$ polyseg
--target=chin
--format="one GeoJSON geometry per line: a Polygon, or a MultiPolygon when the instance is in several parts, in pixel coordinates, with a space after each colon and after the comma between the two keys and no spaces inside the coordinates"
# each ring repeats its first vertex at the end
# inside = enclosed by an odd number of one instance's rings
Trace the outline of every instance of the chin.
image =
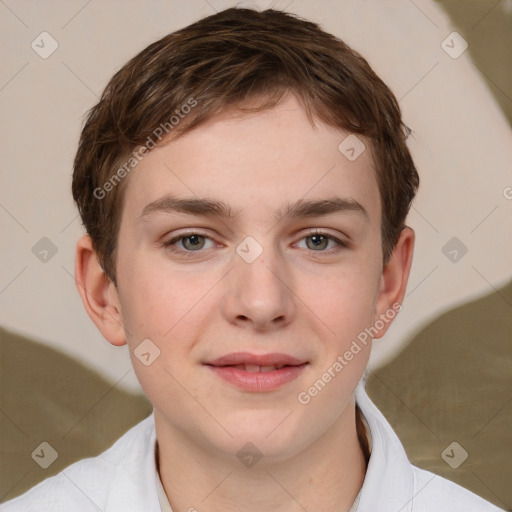
{"type": "Polygon", "coordinates": [[[222,423],[233,437],[223,436],[221,445],[217,447],[225,454],[243,456],[244,451],[248,451],[250,456],[252,450],[257,455],[263,456],[262,462],[285,460],[295,455],[308,444],[307,439],[307,433],[303,431],[304,425],[297,424],[296,412],[284,410],[254,411],[240,413],[222,423]]]}

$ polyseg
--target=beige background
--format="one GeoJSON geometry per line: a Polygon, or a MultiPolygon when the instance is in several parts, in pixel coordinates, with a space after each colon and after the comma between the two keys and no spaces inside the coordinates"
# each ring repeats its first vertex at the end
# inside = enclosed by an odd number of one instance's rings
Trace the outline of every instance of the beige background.
{"type": "MultiPolygon", "coordinates": [[[[283,8],[317,22],[358,49],[394,91],[403,110],[405,122],[415,131],[409,143],[420,173],[421,187],[408,221],[417,233],[417,246],[404,309],[385,338],[375,344],[372,362],[376,368],[389,363],[442,315],[467,302],[493,295],[502,307],[472,309],[471,317],[458,317],[459,323],[435,334],[441,348],[472,320],[475,352],[485,355],[487,330],[494,325],[502,326],[497,338],[510,348],[510,317],[512,301],[507,285],[512,275],[512,187],[512,136],[510,127],[512,95],[510,58],[512,7],[511,0],[442,2],[398,0],[274,1],[275,8],[283,8]],[[456,29],[470,43],[467,51],[454,60],[442,49],[441,42],[456,29]],[[467,254],[455,264],[441,250],[455,236],[468,248],[467,254]]],[[[111,76],[126,60],[158,38],[205,15],[235,4],[229,1],[56,1],[0,1],[0,24],[3,64],[0,74],[0,100],[2,160],[0,199],[0,227],[3,239],[0,272],[0,324],[10,331],[62,352],[97,372],[105,389],[119,392],[139,390],[125,348],[114,348],[104,341],[84,312],[73,282],[74,245],[82,230],[70,193],[72,162],[84,113],[94,104],[111,76]],[[58,43],[58,50],[44,60],[30,46],[46,30],[58,43]],[[31,251],[42,237],[49,237],[58,252],[44,264],[31,251]]],[[[28,392],[19,378],[15,388],[3,372],[1,424],[18,436],[20,421],[4,405],[26,401],[28,392]]],[[[34,472],[33,461],[27,456],[26,469],[10,473],[0,495],[13,495],[58,468],[34,472]]],[[[24,442],[9,451],[14,459],[28,440],[38,446],[38,427],[26,424],[24,442]]],[[[508,498],[487,483],[476,491],[502,505],[508,498]]],[[[103,395],[99,391],[74,412],[78,420],[85,417],[103,395]]],[[[13,369],[12,352],[23,345],[10,339],[9,350],[2,349],[2,368],[13,369]]],[[[499,387],[494,412],[510,408],[510,393],[499,387]]],[[[510,350],[505,350],[499,359],[506,364],[492,373],[510,373],[510,350]]],[[[111,433],[95,434],[104,441],[91,450],[96,451],[116,437],[111,433]]],[[[267,9],[271,1],[238,2],[267,9]]],[[[68,459],[61,455],[59,464],[80,456],[68,447],[68,459]]],[[[451,352],[453,367],[458,366],[457,350],[451,352]]],[[[57,414],[63,414],[72,406],[60,404],[57,414]]],[[[141,416],[148,412],[147,404],[139,402],[141,416]]],[[[30,355],[39,347],[25,346],[30,355]]],[[[135,418],[125,419],[128,426],[135,418]]]]}

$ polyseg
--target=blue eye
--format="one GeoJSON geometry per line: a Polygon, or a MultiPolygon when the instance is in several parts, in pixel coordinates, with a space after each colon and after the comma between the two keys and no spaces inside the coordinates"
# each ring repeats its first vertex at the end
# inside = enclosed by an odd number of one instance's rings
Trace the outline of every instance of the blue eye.
{"type": "Polygon", "coordinates": [[[202,236],[197,234],[189,235],[179,238],[182,242],[183,247],[188,250],[198,250],[204,248],[206,238],[202,236]]]}
{"type": "MultiPolygon", "coordinates": [[[[176,253],[186,256],[193,256],[194,251],[198,253],[205,249],[211,249],[217,245],[205,232],[195,232],[183,233],[169,240],[162,243],[162,246],[176,253]]],[[[312,252],[331,254],[337,252],[343,248],[347,248],[349,244],[337,238],[323,232],[315,231],[301,238],[297,244],[301,248],[306,249],[312,252]],[[305,240],[305,245],[299,245],[305,240]]]]}
{"type": "Polygon", "coordinates": [[[340,246],[345,248],[349,246],[344,242],[332,236],[325,233],[318,232],[314,232],[302,238],[301,241],[306,239],[306,248],[311,250],[315,252],[328,252],[326,253],[334,252],[339,249],[339,245],[340,246]]]}
{"type": "Polygon", "coordinates": [[[206,234],[197,232],[190,232],[192,233],[183,234],[170,240],[163,243],[163,246],[170,248],[174,250],[185,252],[192,252],[199,251],[205,248],[210,248],[214,246],[213,242],[206,234]],[[208,239],[211,243],[210,247],[206,247],[208,239]],[[181,247],[178,245],[181,244],[181,247]]]}

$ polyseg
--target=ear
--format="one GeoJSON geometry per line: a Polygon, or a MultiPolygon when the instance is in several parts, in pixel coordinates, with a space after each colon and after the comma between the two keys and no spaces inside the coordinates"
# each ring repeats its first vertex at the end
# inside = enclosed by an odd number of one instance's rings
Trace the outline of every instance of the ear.
{"type": "Polygon", "coordinates": [[[382,272],[379,289],[376,302],[375,315],[373,324],[378,332],[374,337],[379,339],[385,334],[397,312],[401,310],[401,306],[405,293],[412,263],[415,237],[414,231],[410,227],[405,227],[402,231],[399,238],[387,263],[382,272]],[[379,327],[384,324],[382,328],[379,327]]]}
{"type": "Polygon", "coordinates": [[[116,287],[106,275],[98,260],[96,253],[93,248],[92,241],[88,235],[84,235],[77,243],[75,259],[75,282],[85,308],[89,316],[107,341],[116,346],[120,346],[127,343],[122,321],[121,309],[116,287]]]}

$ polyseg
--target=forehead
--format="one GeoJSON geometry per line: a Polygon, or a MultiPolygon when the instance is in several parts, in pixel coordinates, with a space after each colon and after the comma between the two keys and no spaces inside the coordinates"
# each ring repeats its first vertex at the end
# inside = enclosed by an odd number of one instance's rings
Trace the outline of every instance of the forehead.
{"type": "Polygon", "coordinates": [[[148,204],[170,194],[174,196],[217,199],[223,201],[239,213],[250,210],[253,215],[274,215],[286,205],[294,203],[299,199],[309,200],[338,196],[361,203],[371,217],[380,218],[380,202],[371,149],[363,138],[354,139],[353,135],[317,121],[313,126],[297,100],[291,94],[274,108],[249,114],[238,111],[225,111],[195,129],[148,152],[129,177],[125,193],[124,214],[135,219],[148,204]],[[354,150],[346,152],[347,140],[354,150]]]}

